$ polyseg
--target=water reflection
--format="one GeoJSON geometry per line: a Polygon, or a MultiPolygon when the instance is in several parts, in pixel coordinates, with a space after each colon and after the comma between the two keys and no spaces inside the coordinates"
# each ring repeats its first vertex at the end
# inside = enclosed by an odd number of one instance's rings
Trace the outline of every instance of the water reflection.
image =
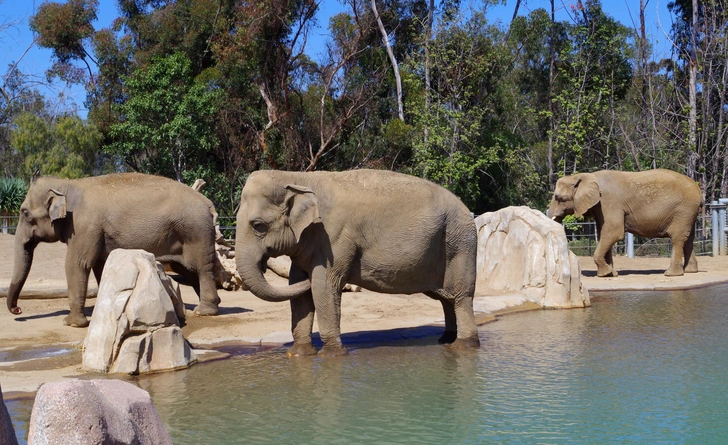
{"type": "Polygon", "coordinates": [[[348,443],[478,443],[516,444],[531,443],[588,444],[613,443],[724,443],[728,438],[728,402],[724,396],[728,387],[728,285],[692,291],[627,293],[594,298],[592,308],[580,310],[540,311],[509,315],[480,329],[482,347],[477,351],[453,351],[435,344],[429,339],[352,345],[350,356],[337,359],[287,359],[282,348],[200,365],[184,371],[137,378],[132,381],[149,391],[176,444],[297,443],[315,444],[348,443]]]}

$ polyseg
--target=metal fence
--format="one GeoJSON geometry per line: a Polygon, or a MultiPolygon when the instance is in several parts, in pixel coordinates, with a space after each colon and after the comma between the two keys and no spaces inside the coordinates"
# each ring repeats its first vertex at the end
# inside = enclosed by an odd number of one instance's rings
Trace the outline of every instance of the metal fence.
{"type": "Polygon", "coordinates": [[[0,216],[0,233],[7,234],[15,234],[15,229],[18,219],[18,215],[12,216],[0,216]]]}
{"type": "Polygon", "coordinates": [[[220,232],[222,233],[225,240],[230,243],[234,243],[235,239],[236,227],[236,217],[218,217],[217,221],[219,225],[220,232]]]}
{"type": "MultiPolygon", "coordinates": [[[[567,237],[570,250],[579,256],[593,256],[598,242],[596,231],[596,223],[592,221],[572,223],[565,227],[567,237]]],[[[634,255],[642,257],[669,257],[671,253],[671,243],[669,238],[646,238],[634,236],[634,255]]],[[[700,216],[696,222],[696,234],[694,242],[694,251],[698,256],[712,255],[712,240],[711,219],[700,216]]],[[[627,255],[626,237],[613,245],[612,250],[613,255],[627,255]]]]}

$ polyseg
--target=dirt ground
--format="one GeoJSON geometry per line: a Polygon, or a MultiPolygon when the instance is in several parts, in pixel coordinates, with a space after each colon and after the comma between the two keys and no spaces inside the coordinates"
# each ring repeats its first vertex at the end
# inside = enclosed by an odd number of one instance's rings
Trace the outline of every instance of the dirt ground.
{"type": "MultiPolygon", "coordinates": [[[[0,384],[6,398],[34,391],[43,383],[65,377],[82,375],[80,348],[78,353],[32,359],[28,352],[38,348],[60,347],[79,348],[88,329],[65,327],[61,321],[68,312],[64,266],[66,246],[60,243],[39,245],[35,252],[33,265],[19,302],[23,312],[21,316],[13,316],[3,306],[0,310],[0,384]]],[[[200,317],[191,313],[199,299],[189,286],[180,285],[182,296],[188,310],[187,323],[182,330],[194,348],[203,349],[230,343],[269,344],[280,345],[291,341],[289,304],[264,302],[247,291],[220,291],[222,313],[214,317],[200,317]]],[[[442,327],[442,310],[439,303],[422,295],[385,295],[364,290],[356,293],[345,293],[342,300],[342,335],[345,344],[365,340],[410,337],[432,335],[442,327]]],[[[584,284],[590,291],[593,301],[601,291],[638,289],[642,290],[688,288],[728,281],[728,257],[699,257],[699,272],[681,277],[663,277],[669,262],[668,258],[614,258],[619,274],[618,278],[597,278],[592,258],[580,258],[584,284]]],[[[512,311],[532,309],[536,306],[508,296],[479,298],[477,320],[482,323],[494,320],[496,316],[512,311]]],[[[6,296],[13,268],[13,236],[0,234],[0,296],[6,296]]],[[[268,271],[267,278],[273,284],[284,285],[287,281],[268,271]]],[[[87,315],[91,313],[96,299],[88,298],[86,305],[87,315]]],[[[97,289],[93,277],[89,288],[92,293],[97,289]]]]}

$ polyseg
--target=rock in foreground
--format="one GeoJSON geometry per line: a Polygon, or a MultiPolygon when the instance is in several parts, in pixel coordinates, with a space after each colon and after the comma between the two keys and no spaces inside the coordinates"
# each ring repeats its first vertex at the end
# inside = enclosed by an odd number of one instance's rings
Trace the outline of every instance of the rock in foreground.
{"type": "Polygon", "coordinates": [[[83,368],[88,371],[135,374],[187,367],[197,359],[183,335],[179,327],[179,317],[184,317],[184,308],[177,285],[165,274],[161,265],[157,263],[153,255],[145,251],[116,249],[110,255],[105,266],[94,311],[84,343],[83,368]]]}
{"type": "Polygon", "coordinates": [[[154,406],[148,393],[132,384],[117,380],[80,380],[73,379],[42,385],[37,394],[31,415],[28,440],[28,445],[61,445],[112,444],[171,445],[172,441],[154,406]]]}

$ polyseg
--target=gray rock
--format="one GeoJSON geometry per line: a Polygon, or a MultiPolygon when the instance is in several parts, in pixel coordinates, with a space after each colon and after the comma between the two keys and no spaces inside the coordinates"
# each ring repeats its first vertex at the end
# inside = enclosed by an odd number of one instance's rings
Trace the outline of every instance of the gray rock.
{"type": "Polygon", "coordinates": [[[94,311],[84,343],[83,368],[88,371],[138,373],[174,369],[188,366],[197,359],[179,330],[179,317],[184,315],[184,307],[179,294],[179,287],[164,272],[163,268],[150,253],[140,250],[130,250],[116,249],[110,255],[105,266],[94,311]]]}
{"type": "Polygon", "coordinates": [[[540,212],[524,206],[525,207],[508,207],[495,212],[483,214],[475,219],[478,232],[477,273],[476,295],[497,295],[512,294],[521,295],[528,301],[534,302],[546,308],[565,308],[590,306],[589,292],[581,285],[581,273],[578,259],[569,249],[563,226],[553,221],[540,212]]]}
{"type": "Polygon", "coordinates": [[[4,402],[1,389],[0,390],[0,445],[18,445],[16,434],[11,419],[4,402]]]}
{"type": "Polygon", "coordinates": [[[37,394],[31,415],[28,440],[28,445],[56,445],[117,444],[159,445],[173,444],[171,439],[154,406],[148,393],[132,384],[117,380],[81,380],[71,379],[42,385],[37,394]]]}

